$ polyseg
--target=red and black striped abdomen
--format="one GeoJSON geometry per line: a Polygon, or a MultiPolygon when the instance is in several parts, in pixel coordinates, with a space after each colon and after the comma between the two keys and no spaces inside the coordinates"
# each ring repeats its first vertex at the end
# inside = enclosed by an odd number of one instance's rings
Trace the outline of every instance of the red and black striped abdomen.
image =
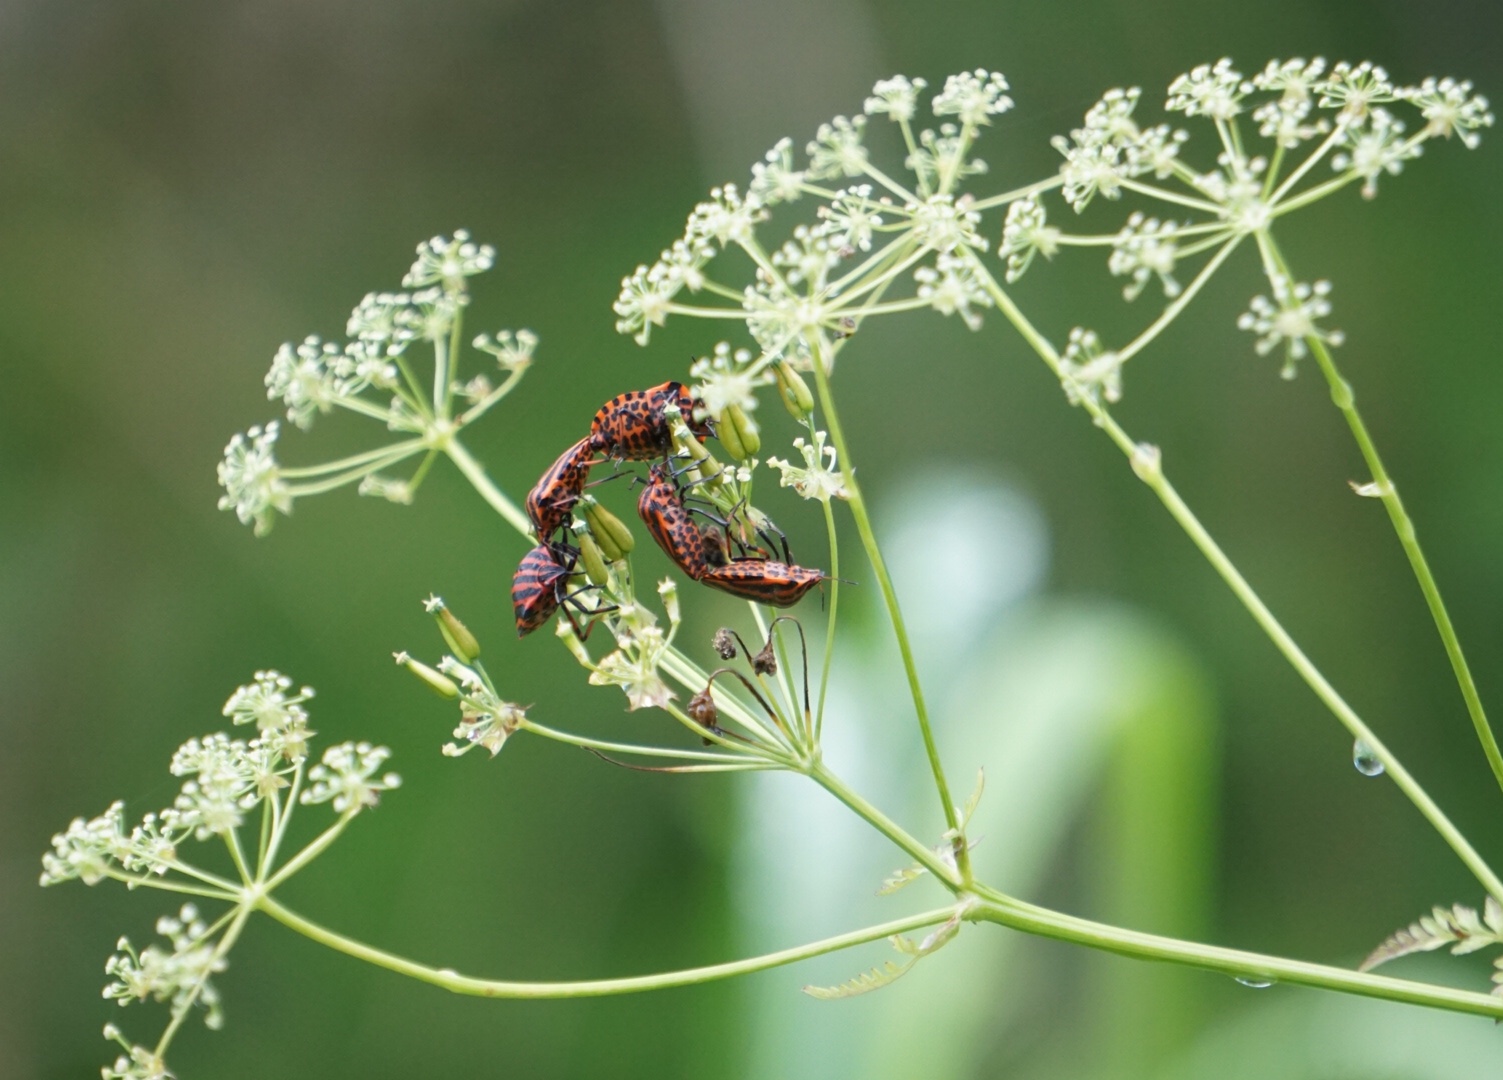
{"type": "Polygon", "coordinates": [[[570,569],[561,563],[552,549],[545,545],[539,545],[528,552],[523,558],[513,579],[512,598],[518,636],[524,636],[543,625],[559,608],[570,569]]]}
{"type": "Polygon", "coordinates": [[[703,583],[741,598],[779,607],[791,607],[828,576],[822,571],[765,559],[738,559],[726,565],[712,569],[700,579],[703,583]]]}
{"type": "Polygon", "coordinates": [[[714,567],[724,562],[723,551],[712,535],[706,535],[693,520],[672,480],[662,466],[654,465],[650,471],[650,478],[639,500],[639,514],[652,537],[669,558],[694,580],[699,580],[714,567]]]}
{"type": "Polygon", "coordinates": [[[663,410],[670,404],[677,405],[690,429],[702,441],[709,433],[708,425],[693,418],[694,398],[688,388],[674,380],[646,390],[631,391],[616,396],[602,406],[592,421],[591,436],[596,448],[614,458],[626,460],[651,460],[667,453],[672,440],[663,410]]]}
{"type": "Polygon", "coordinates": [[[562,453],[542,476],[526,498],[525,508],[540,540],[546,542],[554,531],[568,523],[573,508],[580,498],[591,467],[591,459],[595,451],[593,435],[581,440],[562,453]]]}

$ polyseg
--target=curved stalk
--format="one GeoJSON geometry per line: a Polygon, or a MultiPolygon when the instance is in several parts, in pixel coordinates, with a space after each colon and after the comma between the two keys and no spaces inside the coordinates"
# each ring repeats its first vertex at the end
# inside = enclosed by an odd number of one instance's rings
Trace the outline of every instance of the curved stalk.
{"type": "Polygon", "coordinates": [[[773,968],[944,922],[953,916],[956,910],[953,905],[769,954],[733,962],[652,975],[611,979],[546,982],[529,982],[482,979],[424,965],[346,937],[301,917],[268,896],[261,899],[257,906],[285,926],[335,950],[395,972],[456,993],[485,997],[538,999],[604,996],[699,984],[773,968]]]}

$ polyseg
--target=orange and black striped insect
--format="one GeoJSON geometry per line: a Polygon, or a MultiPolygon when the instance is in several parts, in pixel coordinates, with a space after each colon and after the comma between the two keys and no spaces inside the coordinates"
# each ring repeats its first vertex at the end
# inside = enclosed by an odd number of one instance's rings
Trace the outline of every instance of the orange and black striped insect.
{"type": "Polygon", "coordinates": [[[591,466],[595,450],[593,436],[587,436],[563,452],[542,476],[526,497],[525,508],[540,541],[547,542],[554,532],[568,523],[573,509],[581,497],[591,466]]]}
{"type": "MultiPolygon", "coordinates": [[[[568,586],[579,559],[577,551],[562,544],[540,544],[529,551],[523,558],[513,578],[512,599],[518,637],[525,636],[545,624],[552,615],[561,609],[580,639],[587,639],[594,622],[581,629],[570,608],[579,606],[576,596],[593,585],[570,594],[568,586]]],[[[615,607],[600,607],[589,609],[579,607],[581,614],[591,617],[611,611],[615,607]]]]}
{"type": "Polygon", "coordinates": [[[711,569],[699,578],[702,583],[741,598],[777,607],[792,607],[813,588],[829,578],[823,571],[783,563],[768,559],[739,559],[711,569]]]}
{"type": "Polygon", "coordinates": [[[616,396],[602,406],[592,421],[591,436],[593,448],[615,459],[647,461],[666,454],[671,444],[671,437],[664,411],[669,404],[678,406],[689,429],[702,441],[711,434],[708,423],[694,419],[695,400],[690,390],[679,382],[669,381],[646,390],[630,391],[616,396]]]}
{"type": "Polygon", "coordinates": [[[723,545],[710,530],[701,529],[684,505],[679,491],[667,469],[655,463],[649,470],[649,479],[638,502],[639,515],[657,544],[679,568],[694,580],[700,580],[711,570],[725,563],[726,557],[723,545]]]}

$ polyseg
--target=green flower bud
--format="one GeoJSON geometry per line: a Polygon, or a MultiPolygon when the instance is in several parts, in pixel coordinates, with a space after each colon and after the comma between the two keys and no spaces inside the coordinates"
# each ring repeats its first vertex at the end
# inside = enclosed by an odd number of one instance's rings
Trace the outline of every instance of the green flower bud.
{"type": "Polygon", "coordinates": [[[592,584],[599,587],[605,587],[609,581],[609,572],[601,548],[589,532],[582,532],[576,538],[580,549],[581,561],[585,569],[586,575],[592,584]]]}
{"type": "Polygon", "coordinates": [[[701,480],[705,485],[712,488],[720,486],[724,480],[724,467],[701,441],[691,433],[682,419],[678,418],[671,421],[670,430],[676,451],[693,461],[692,470],[699,475],[691,479],[701,480]]]}
{"type": "Polygon", "coordinates": [[[734,459],[745,461],[755,456],[760,449],[760,438],[758,429],[754,421],[737,405],[728,405],[723,411],[718,422],[717,433],[723,446],[734,459]]]}
{"type": "Polygon", "coordinates": [[[806,383],[787,361],[780,361],[772,366],[776,378],[780,396],[791,415],[797,420],[802,421],[810,416],[814,409],[814,398],[806,383]]]}
{"type": "Polygon", "coordinates": [[[629,528],[617,517],[605,508],[592,496],[583,496],[578,505],[578,511],[585,520],[602,556],[609,562],[619,561],[634,549],[634,538],[629,528]]]}
{"type": "Polygon", "coordinates": [[[455,658],[467,665],[480,655],[481,650],[478,641],[473,634],[446,606],[440,606],[434,612],[435,618],[442,636],[455,658]]]}
{"type": "Polygon", "coordinates": [[[439,696],[452,699],[459,696],[459,687],[449,678],[428,665],[414,659],[405,652],[398,652],[393,654],[395,662],[415,675],[439,696]]]}

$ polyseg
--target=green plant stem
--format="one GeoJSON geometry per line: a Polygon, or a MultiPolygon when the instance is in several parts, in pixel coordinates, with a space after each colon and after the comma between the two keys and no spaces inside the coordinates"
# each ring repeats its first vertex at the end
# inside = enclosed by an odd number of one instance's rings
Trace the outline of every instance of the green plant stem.
{"type": "Polygon", "coordinates": [[[906,852],[950,889],[959,891],[968,882],[958,877],[954,868],[942,860],[931,848],[927,847],[848,786],[821,762],[816,762],[808,769],[808,775],[841,802],[906,852]]]}
{"type": "MultiPolygon", "coordinates": [[[[1352,735],[1368,744],[1395,784],[1409,798],[1490,894],[1503,902],[1503,883],[1439,807],[1320,672],[1254,591],[1169,482],[1156,462],[1146,468],[1141,449],[1099,403],[1086,396],[1081,402],[1096,423],[1128,457],[1138,475],[1155,494],[1293,668],[1352,735]]],[[[1053,347],[1031,324],[986,269],[981,267],[982,279],[998,307],[1056,374],[1060,375],[1060,361],[1053,347]]]]}
{"type": "Polygon", "coordinates": [[[351,939],[303,918],[268,896],[259,901],[258,907],[280,923],[326,946],[381,967],[457,993],[484,997],[541,999],[603,996],[698,984],[761,971],[944,922],[956,913],[953,905],[773,953],[734,962],[644,976],[610,979],[549,982],[528,982],[482,979],[424,965],[351,939]]]}
{"type": "MultiPolygon", "coordinates": [[[[1440,592],[1417,537],[1415,526],[1409,515],[1356,405],[1353,390],[1340,372],[1326,343],[1313,336],[1306,339],[1328,384],[1333,402],[1345,419],[1376,485],[1382,502],[1423,594],[1445,649],[1477,735],[1496,781],[1503,789],[1503,754],[1489,723],[1468,663],[1440,592]]],[[[1269,264],[1290,281],[1294,280],[1273,238],[1265,234],[1259,238],[1269,264]]]]}
{"type": "MultiPolygon", "coordinates": [[[[811,341],[813,367],[820,406],[836,448],[848,502],[867,556],[879,583],[900,650],[924,744],[949,831],[959,832],[959,821],[934,738],[912,648],[896,594],[873,530],[854,473],[852,461],[834,405],[824,358],[817,342],[811,341]]],[[[969,881],[971,876],[969,853],[963,837],[958,837],[955,845],[957,864],[962,880],[969,881]]]]}
{"type": "Polygon", "coordinates": [[[837,529],[833,510],[830,499],[824,499],[822,505],[826,523],[830,558],[830,605],[824,646],[816,712],[813,721],[813,744],[818,745],[822,732],[822,725],[835,642],[840,584],[840,575],[837,529]]]}
{"type": "Polygon", "coordinates": [[[531,524],[524,513],[501,491],[489,477],[482,466],[456,438],[450,438],[443,448],[446,453],[481,496],[511,525],[525,537],[532,537],[531,524]]]}
{"type": "Polygon", "coordinates": [[[1140,959],[1163,961],[1220,972],[1235,977],[1269,980],[1503,1019],[1503,999],[1491,995],[1181,940],[1114,927],[1032,905],[983,888],[977,888],[982,900],[971,917],[1027,932],[1140,959]]]}

